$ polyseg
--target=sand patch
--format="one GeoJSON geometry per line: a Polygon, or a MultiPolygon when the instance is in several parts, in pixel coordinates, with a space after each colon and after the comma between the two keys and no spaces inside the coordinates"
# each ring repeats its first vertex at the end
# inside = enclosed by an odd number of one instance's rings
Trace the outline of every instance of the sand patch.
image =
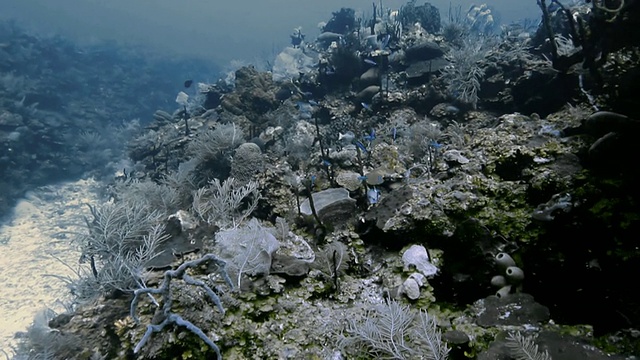
{"type": "Polygon", "coordinates": [[[47,275],[53,275],[75,277],[73,271],[59,261],[56,257],[73,268],[77,268],[79,253],[72,241],[74,233],[86,231],[83,216],[92,217],[86,204],[95,204],[98,200],[96,194],[100,184],[90,179],[41,187],[30,192],[16,204],[13,214],[6,223],[0,226],[0,249],[2,256],[0,260],[0,287],[3,291],[0,301],[0,348],[11,354],[11,346],[16,346],[15,333],[26,329],[32,322],[36,313],[46,307],[61,312],[65,309],[61,303],[69,299],[69,292],[63,281],[47,275]]]}

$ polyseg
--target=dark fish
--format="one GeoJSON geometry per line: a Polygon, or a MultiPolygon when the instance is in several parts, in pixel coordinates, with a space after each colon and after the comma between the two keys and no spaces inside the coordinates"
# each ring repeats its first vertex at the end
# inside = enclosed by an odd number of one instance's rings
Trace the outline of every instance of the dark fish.
{"type": "Polygon", "coordinates": [[[189,79],[188,81],[187,79],[184,83],[184,87],[187,88],[191,87],[192,83],[193,85],[193,80],[189,79]]]}

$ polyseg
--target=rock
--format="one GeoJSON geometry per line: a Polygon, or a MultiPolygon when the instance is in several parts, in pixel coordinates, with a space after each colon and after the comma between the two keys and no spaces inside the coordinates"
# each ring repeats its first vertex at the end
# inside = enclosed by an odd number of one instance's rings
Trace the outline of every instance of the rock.
{"type": "Polygon", "coordinates": [[[360,178],[360,174],[350,171],[340,171],[336,176],[336,183],[350,191],[354,191],[362,186],[362,181],[360,178]]]}
{"type": "Polygon", "coordinates": [[[380,83],[380,72],[378,67],[371,67],[365,72],[360,76],[359,83],[360,87],[363,89],[369,86],[375,85],[379,85],[380,83]]]}
{"type": "Polygon", "coordinates": [[[405,50],[405,57],[407,61],[412,62],[418,61],[431,60],[443,56],[444,52],[439,45],[434,42],[427,41],[410,47],[405,50]]]}
{"type": "Polygon", "coordinates": [[[414,300],[418,299],[420,296],[420,285],[413,278],[409,278],[403,283],[402,288],[402,293],[404,293],[409,299],[414,300]]]}
{"type": "Polygon", "coordinates": [[[424,286],[425,279],[424,275],[416,272],[411,274],[405,281],[401,287],[400,292],[405,294],[409,299],[414,300],[418,299],[420,296],[420,287],[424,286]]]}
{"type": "Polygon", "coordinates": [[[465,164],[469,163],[469,159],[463,156],[459,150],[451,149],[453,150],[448,150],[444,152],[443,156],[444,160],[450,163],[465,164]]]}
{"type": "Polygon", "coordinates": [[[479,301],[478,312],[476,323],[485,328],[493,326],[513,326],[534,324],[541,323],[548,321],[550,317],[550,312],[548,308],[534,301],[533,296],[523,293],[517,293],[499,298],[495,296],[491,296],[479,301]]]}
{"type": "Polygon", "coordinates": [[[0,126],[6,128],[15,128],[20,126],[23,125],[23,119],[21,115],[12,113],[5,110],[4,109],[0,115],[0,126]]]}
{"type": "MultiPolygon", "coordinates": [[[[334,223],[339,222],[344,222],[345,219],[351,218],[356,206],[356,201],[349,197],[349,191],[343,188],[333,188],[314,193],[313,194],[314,205],[319,218],[324,222],[334,223]]],[[[309,200],[305,199],[300,206],[300,213],[309,217],[313,216],[310,205],[309,200]]]]}
{"type": "MultiPolygon", "coordinates": [[[[621,360],[626,358],[624,356],[608,354],[595,347],[587,340],[583,338],[565,334],[549,331],[544,331],[539,334],[529,334],[526,332],[521,335],[527,338],[532,338],[535,345],[542,351],[547,351],[550,359],[571,359],[594,360],[621,360]]],[[[518,358],[516,349],[508,339],[494,341],[489,348],[478,354],[478,360],[502,359],[507,359],[518,358]]]]}
{"type": "Polygon", "coordinates": [[[421,78],[424,76],[435,73],[437,73],[444,69],[449,63],[448,61],[441,57],[430,60],[425,60],[412,63],[409,66],[405,71],[409,80],[421,78]]]}
{"type": "Polygon", "coordinates": [[[370,102],[375,95],[380,91],[380,87],[376,85],[372,85],[367,87],[355,95],[357,101],[362,102],[370,102]]]}
{"type": "Polygon", "coordinates": [[[392,220],[396,215],[397,209],[401,208],[413,198],[413,190],[408,186],[403,186],[403,187],[393,190],[380,200],[376,207],[372,208],[365,216],[365,221],[375,221],[376,227],[384,231],[388,231],[394,229],[394,224],[392,220]]]}
{"type": "Polygon", "coordinates": [[[449,330],[442,334],[442,337],[447,343],[456,345],[460,345],[468,343],[470,340],[469,336],[465,333],[461,331],[455,330],[449,330]]]}
{"type": "Polygon", "coordinates": [[[306,276],[309,271],[310,267],[310,263],[297,258],[292,256],[284,255],[277,253],[273,255],[270,273],[275,274],[283,274],[289,276],[295,277],[299,277],[306,276]]]}

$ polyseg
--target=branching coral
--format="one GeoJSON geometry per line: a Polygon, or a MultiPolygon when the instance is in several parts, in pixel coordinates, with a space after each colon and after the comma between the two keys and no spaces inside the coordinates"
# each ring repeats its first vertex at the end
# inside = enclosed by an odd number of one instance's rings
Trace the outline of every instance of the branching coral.
{"type": "Polygon", "coordinates": [[[171,311],[173,300],[171,292],[171,283],[173,279],[181,279],[188,284],[200,287],[206,292],[210,299],[216,306],[223,315],[224,309],[219,298],[213,290],[201,280],[197,280],[186,273],[189,268],[196,268],[207,263],[213,263],[218,266],[220,274],[228,285],[233,289],[233,284],[226,271],[226,262],[220,259],[214,254],[206,254],[202,258],[186,262],[181,265],[175,270],[169,270],[165,272],[163,282],[159,288],[144,288],[136,290],[130,306],[130,316],[138,325],[140,321],[136,313],[137,306],[141,295],[151,295],[160,294],[163,298],[163,305],[161,309],[163,321],[158,324],[149,324],[145,333],[134,349],[134,353],[138,353],[148,341],[153,333],[162,331],[168,324],[174,324],[185,327],[200,338],[216,352],[217,359],[221,359],[221,354],[218,347],[202,330],[192,323],[171,311]]]}

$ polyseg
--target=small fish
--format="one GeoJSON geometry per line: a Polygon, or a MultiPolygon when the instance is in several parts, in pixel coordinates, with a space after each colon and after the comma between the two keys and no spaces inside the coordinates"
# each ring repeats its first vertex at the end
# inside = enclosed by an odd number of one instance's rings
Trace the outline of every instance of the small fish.
{"type": "Polygon", "coordinates": [[[369,142],[370,142],[376,139],[376,136],[375,129],[372,128],[370,134],[364,136],[363,139],[369,142]]]}
{"type": "Polygon", "coordinates": [[[331,162],[325,159],[323,159],[321,163],[322,163],[322,165],[326,167],[330,167],[331,166],[331,162]]]}
{"type": "Polygon", "coordinates": [[[443,145],[435,141],[431,141],[429,144],[430,147],[432,147],[437,150],[438,149],[442,148],[443,146],[443,145]]]}
{"type": "Polygon", "coordinates": [[[365,63],[370,65],[373,66],[377,66],[377,63],[374,61],[370,59],[365,59],[364,61],[365,63]]]}
{"type": "Polygon", "coordinates": [[[367,150],[365,146],[359,141],[355,141],[355,145],[361,150],[364,152],[367,152],[367,150]]]}
{"type": "Polygon", "coordinates": [[[351,143],[354,139],[355,138],[355,134],[351,131],[348,131],[343,134],[339,132],[338,141],[342,141],[347,143],[351,143]]]}
{"type": "Polygon", "coordinates": [[[308,103],[313,106],[319,106],[319,103],[317,101],[313,100],[309,100],[308,103]]]}
{"type": "Polygon", "coordinates": [[[317,179],[316,175],[311,175],[310,178],[310,184],[312,188],[315,185],[316,177],[317,179]]]}
{"type": "Polygon", "coordinates": [[[296,102],[296,105],[301,112],[312,112],[313,110],[312,104],[308,103],[310,102],[305,102],[300,101],[296,102]]]}
{"type": "Polygon", "coordinates": [[[370,205],[376,204],[378,201],[380,197],[380,191],[374,187],[371,187],[367,192],[367,198],[370,205]]]}
{"type": "Polygon", "coordinates": [[[449,115],[453,115],[453,116],[457,115],[460,111],[460,109],[452,105],[447,105],[444,109],[445,113],[446,113],[449,115]]]}
{"type": "Polygon", "coordinates": [[[301,92],[301,95],[305,97],[312,97],[313,95],[313,93],[311,92],[301,92]]]}
{"type": "Polygon", "coordinates": [[[364,181],[363,182],[367,180],[368,176],[367,178],[367,175],[361,175],[356,178],[360,181],[364,181]]]}
{"type": "Polygon", "coordinates": [[[397,135],[397,130],[394,126],[392,129],[392,138],[393,142],[395,142],[397,135]]]}
{"type": "Polygon", "coordinates": [[[369,111],[373,111],[371,107],[372,106],[364,102],[361,102],[361,105],[365,110],[369,111]]]}
{"type": "Polygon", "coordinates": [[[193,85],[193,80],[191,79],[187,79],[189,80],[184,81],[184,87],[187,88],[191,87],[192,83],[193,85]]]}
{"type": "Polygon", "coordinates": [[[381,42],[380,47],[382,49],[388,48],[387,47],[388,45],[391,37],[388,33],[383,39],[381,42]]]}

